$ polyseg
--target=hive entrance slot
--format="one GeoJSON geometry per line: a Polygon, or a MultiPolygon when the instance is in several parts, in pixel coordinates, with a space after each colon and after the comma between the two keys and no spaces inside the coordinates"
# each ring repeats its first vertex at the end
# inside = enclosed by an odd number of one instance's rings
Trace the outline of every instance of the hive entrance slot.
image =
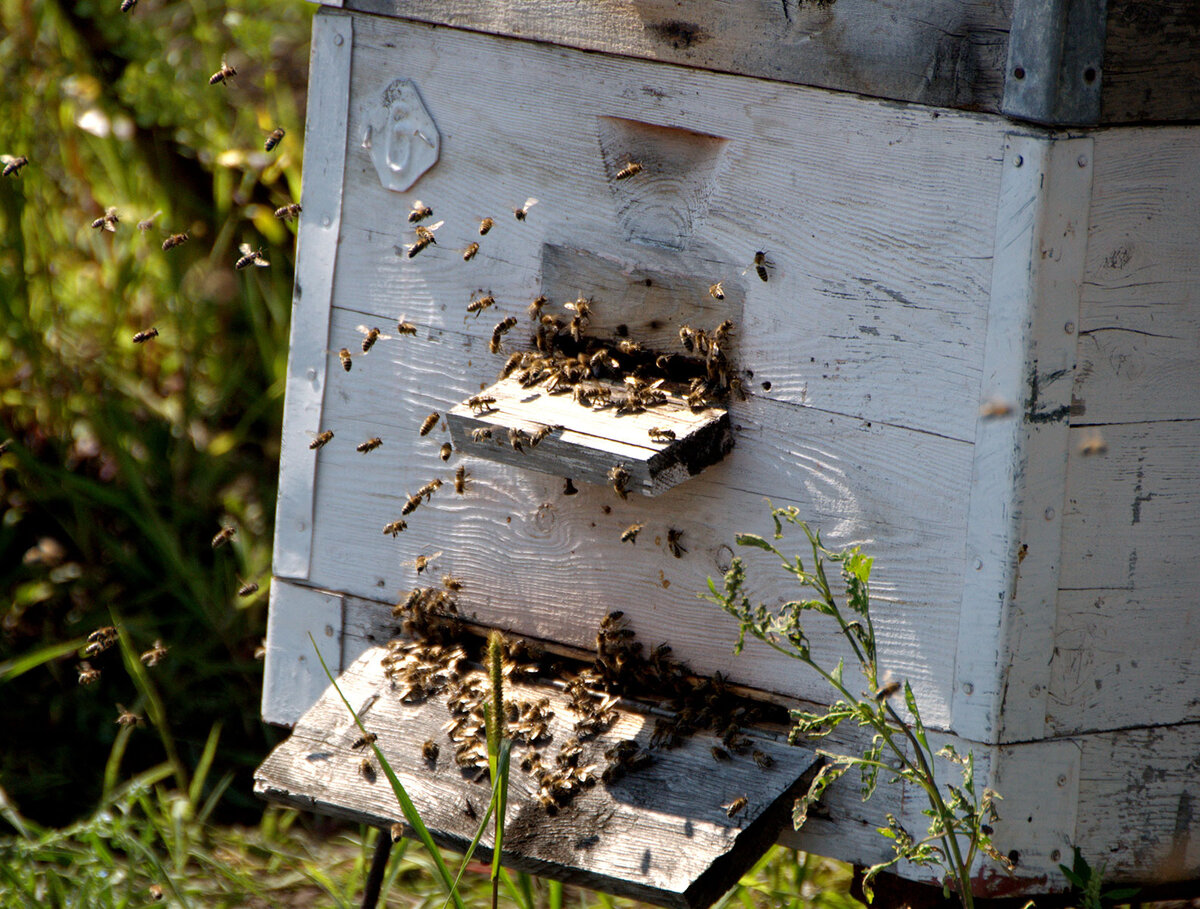
{"type": "MultiPolygon", "coordinates": [[[[722,459],[734,444],[727,410],[716,405],[694,412],[680,396],[667,394],[665,400],[638,413],[620,413],[616,402],[598,408],[581,406],[570,394],[553,395],[542,385],[527,387],[510,377],[495,384],[478,396],[485,404],[460,403],[446,415],[452,440],[457,451],[515,466],[595,484],[621,485],[625,491],[655,497],[722,459]]],[[[614,383],[592,382],[589,387],[605,389],[611,403],[627,395],[629,390],[614,383]]]]}

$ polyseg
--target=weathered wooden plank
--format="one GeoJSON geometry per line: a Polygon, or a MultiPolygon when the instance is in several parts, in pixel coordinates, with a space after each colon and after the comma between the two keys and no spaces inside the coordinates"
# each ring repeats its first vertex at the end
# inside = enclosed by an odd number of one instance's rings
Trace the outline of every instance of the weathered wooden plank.
{"type": "Polygon", "coordinates": [[[1108,130],[1097,135],[1086,272],[1079,325],[1078,362],[1072,425],[1198,418],[1200,414],[1200,263],[1195,251],[1200,247],[1200,224],[1195,216],[1200,168],[1200,132],[1194,128],[1108,130]]]}
{"type": "MultiPolygon", "coordinates": [[[[737,326],[738,364],[753,371],[754,386],[778,399],[970,440],[975,427],[1004,123],[976,116],[902,108],[829,93],[364,16],[357,30],[344,223],[335,294],[342,305],[446,328],[462,326],[468,301],[488,290],[496,297],[495,316],[517,315],[540,293],[557,305],[582,293],[594,299],[596,315],[660,282],[695,302],[697,319],[710,327],[726,316],[702,288],[721,280],[737,326]],[[415,79],[443,137],[442,158],[408,195],[383,190],[360,142],[384,87],[400,76],[415,79]],[[664,149],[698,136],[697,160],[717,163],[639,184],[640,175],[617,185],[611,169],[624,163],[610,137],[623,129],[631,147],[660,133],[664,149]],[[413,198],[422,198],[443,221],[436,245],[409,259],[402,250],[414,238],[405,219],[413,198]],[[633,198],[656,214],[633,237],[660,236],[660,247],[632,241],[623,213],[633,198]],[[547,249],[580,251],[611,266],[573,275],[547,249]],[[774,266],[764,284],[748,266],[761,249],[774,266]],[[522,224],[508,213],[530,195],[541,200],[522,224]],[[460,60],[485,59],[495,78],[480,80],[460,60]],[[465,264],[455,250],[479,241],[479,254],[465,264]],[[475,229],[484,215],[497,219],[486,238],[475,229]],[[780,205],[781,187],[788,187],[795,204],[780,205]],[[681,224],[691,232],[679,250],[681,224]]],[[[482,334],[493,324],[481,317],[476,324],[482,334]]]]}
{"type": "Polygon", "coordinates": [[[1200,118],[1200,21],[1195,4],[1189,0],[1108,0],[1106,44],[1104,54],[1101,122],[1106,124],[1195,120],[1200,118]]]}
{"type": "MultiPolygon", "coordinates": [[[[759,767],[748,753],[717,760],[710,752],[721,740],[699,734],[673,750],[652,749],[653,762],[608,784],[597,780],[609,761],[603,753],[624,739],[650,750],[653,717],[625,708],[609,731],[583,743],[577,769],[597,779],[551,815],[539,800],[539,780],[520,766],[525,755],[536,752],[552,768],[565,743],[574,738],[575,711],[560,687],[509,683],[505,690],[506,700],[533,702],[547,697],[552,717],[545,741],[514,747],[503,861],[512,867],[670,906],[707,906],[737,880],[775,839],[818,761],[812,752],[758,736],[753,747],[773,760],[770,767],[759,767]],[[746,805],[735,813],[728,806],[741,796],[746,805]]],[[[388,651],[380,646],[362,655],[338,680],[437,840],[462,850],[469,842],[488,803],[489,785],[458,768],[446,726],[453,717],[443,692],[419,703],[403,703],[379,662],[388,651]],[[439,746],[434,760],[426,758],[425,742],[439,746]]],[[[351,747],[361,734],[332,688],[300,720],[288,741],[277,747],[256,773],[256,790],[270,799],[328,811],[383,826],[404,820],[382,771],[361,772],[364,751],[351,747]]],[[[485,860],[493,840],[490,832],[480,842],[485,860]]]]}
{"type": "Polygon", "coordinates": [[[310,633],[327,664],[336,669],[342,667],[343,596],[303,587],[275,577],[271,585],[262,699],[262,713],[265,723],[292,724],[314,702],[327,685],[309,637],[310,633]]]}

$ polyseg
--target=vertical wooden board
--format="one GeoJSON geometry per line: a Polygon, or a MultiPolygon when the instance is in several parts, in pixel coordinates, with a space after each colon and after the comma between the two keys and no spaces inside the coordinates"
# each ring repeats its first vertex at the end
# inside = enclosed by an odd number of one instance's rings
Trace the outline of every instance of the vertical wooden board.
{"type": "Polygon", "coordinates": [[[262,716],[265,722],[290,726],[310,707],[329,684],[313,647],[314,640],[331,671],[338,672],[343,664],[341,648],[343,620],[342,596],[314,590],[275,578],[271,587],[264,675],[262,716]]]}
{"type": "MultiPolygon", "coordinates": [[[[493,357],[463,359],[467,337],[419,327],[418,336],[382,341],[331,382],[324,415],[336,438],[311,456],[318,460],[313,584],[388,603],[419,580],[412,565],[417,554],[443,553],[431,569],[435,583],[447,570],[466,582],[459,605],[486,621],[537,636],[590,647],[600,618],[613,607],[629,611],[643,640],[668,642],[699,670],[722,669],[768,690],[819,692],[815,680],[798,677],[794,664],[764,652],[732,660],[733,622],[695,595],[728,567],[736,531],[768,532],[767,501],[799,505],[832,547],[858,543],[878,558],[873,587],[888,669],[910,678],[930,703],[929,722],[942,720],[947,675],[951,670],[961,567],[954,557],[960,552],[965,503],[944,490],[965,487],[972,446],[920,433],[831,415],[755,397],[731,406],[736,445],[725,461],[652,501],[621,501],[609,488],[579,483],[577,495],[564,496],[562,479],[473,459],[461,460],[468,473],[466,495],[456,496],[452,485],[458,458],[444,464],[437,454],[446,437],[441,424],[423,439],[416,434],[423,417],[467,397],[494,369],[493,357]],[[446,484],[406,518],[409,528],[394,538],[381,533],[384,525],[397,519],[408,496],[435,476],[446,484]],[[674,559],[665,544],[669,527],[683,530],[684,558],[674,559]],[[646,525],[634,545],[620,542],[620,533],[636,520],[646,525]],[[383,439],[380,449],[361,455],[353,446],[375,435],[383,439]],[[931,563],[928,552],[946,554],[931,563]]],[[[754,587],[769,604],[794,596],[777,566],[750,554],[754,587]]],[[[347,336],[363,315],[335,308],[331,337],[347,336]]],[[[831,647],[833,637],[818,633],[818,646],[831,647]]],[[[785,544],[800,552],[799,534],[785,544]]]]}
{"type": "Polygon", "coordinates": [[[1107,0],[1107,25],[1104,55],[1101,122],[1108,124],[1197,120],[1200,116],[1200,19],[1191,0],[1107,0]]]}
{"type": "Polygon", "coordinates": [[[566,5],[552,0],[476,3],[463,0],[436,3],[431,0],[350,0],[353,9],[606,52],[931,105],[997,111],[1002,90],[1011,9],[1008,4],[989,0],[950,3],[943,0],[903,3],[845,0],[823,5],[786,0],[755,0],[682,9],[668,0],[594,0],[566,5]]]}
{"type": "Polygon", "coordinates": [[[1078,367],[1072,425],[1200,418],[1200,258],[1195,254],[1200,245],[1200,129],[1174,128],[1109,130],[1097,134],[1086,272],[1079,326],[1078,367]]]}
{"type": "Polygon", "coordinates": [[[497,315],[516,314],[540,292],[559,303],[585,290],[598,304],[628,295],[642,259],[672,268],[671,244],[685,243],[674,269],[686,276],[701,259],[712,281],[723,279],[745,296],[738,355],[759,390],[781,400],[970,440],[973,433],[1002,147],[1002,122],[982,117],[904,108],[818,91],[362,16],[358,26],[347,158],[346,212],[335,299],[395,318],[404,315],[444,328],[460,323],[472,294],[494,293],[497,315]],[[416,81],[442,135],[442,159],[407,195],[384,192],[360,144],[382,88],[401,76],[416,81]],[[706,137],[699,158],[716,164],[677,174],[640,176],[617,185],[609,177],[624,161],[621,142],[611,142],[612,123],[626,123],[629,148],[660,130],[665,149],[686,133],[706,137]],[[544,245],[581,250],[618,262],[629,276],[600,287],[565,286],[541,272],[544,245]],[[437,245],[408,260],[402,247],[413,240],[404,216],[414,198],[423,199],[444,222],[437,245]],[[662,242],[632,244],[618,216],[630,193],[660,211],[662,242]],[[746,268],[761,249],[775,266],[765,284],[746,268]],[[531,195],[540,200],[522,225],[509,212],[531,195]],[[485,214],[497,219],[491,234],[480,239],[475,228],[485,214]],[[477,240],[481,251],[467,264],[454,252],[477,240]],[[479,80],[462,59],[479,59],[490,78],[479,80]],[[680,223],[691,225],[685,241],[679,240],[680,223]]]}

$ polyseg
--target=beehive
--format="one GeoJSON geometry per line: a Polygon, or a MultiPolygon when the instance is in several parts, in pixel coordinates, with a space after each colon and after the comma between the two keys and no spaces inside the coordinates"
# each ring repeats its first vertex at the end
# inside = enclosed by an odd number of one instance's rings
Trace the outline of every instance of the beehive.
{"type": "MultiPolygon", "coordinates": [[[[586,649],[605,613],[621,608],[645,642],[667,641],[693,668],[775,696],[823,702],[822,683],[764,649],[733,658],[731,622],[695,594],[728,566],[734,533],[767,529],[766,501],[793,505],[836,546],[859,543],[877,559],[873,585],[889,670],[912,682],[927,722],[976,758],[982,779],[1005,795],[997,843],[1020,857],[1015,875],[980,869],[979,895],[1033,894],[1064,885],[1057,867],[1076,845],[1117,879],[1158,886],[1200,877],[1200,848],[1190,834],[1200,709],[1188,678],[1197,643],[1190,598],[1196,583],[1200,356],[1197,352],[1200,129],[1162,124],[1200,115],[1198,25],[1180,2],[1110,3],[1106,19],[1076,2],[957,5],[933,0],[889,11],[865,0],[815,4],[749,2],[684,21],[668,2],[494,4],[363,0],[315,17],[301,226],[263,708],[267,721],[292,725],[327,687],[307,634],[340,669],[393,634],[392,602],[415,582],[413,559],[440,551],[437,566],[465,580],[459,608],[478,624],[586,649]],[[517,316],[506,351],[529,346],[525,306],[543,293],[555,308],[582,295],[592,300],[597,330],[666,350],[684,323],[707,328],[734,319],[732,357],[747,396],[727,401],[732,451],[659,496],[621,498],[594,481],[565,496],[563,476],[460,453],[443,464],[444,421],[426,438],[417,431],[428,412],[447,413],[494,382],[504,359],[487,351],[493,323],[517,316]],[[419,486],[463,463],[470,475],[467,495],[441,489],[396,536],[381,534],[419,486]],[[359,324],[391,333],[402,318],[418,333],[382,340],[344,372],[334,351],[357,348],[359,324]],[[415,200],[433,208],[437,243],[409,258],[415,200]],[[305,433],[332,429],[336,438],[314,453],[305,433]],[[498,302],[478,319],[465,307],[490,292],[498,302]],[[618,539],[631,522],[646,524],[635,545],[618,539]],[[763,282],[753,266],[757,251],[772,265],[763,282]],[[374,436],[384,444],[364,455],[354,445],[374,436]],[[686,550],[676,557],[666,543],[673,530],[686,550]],[[512,212],[536,197],[522,222],[512,212]],[[643,172],[616,179],[635,160],[643,172]]],[[[873,827],[887,809],[920,826],[918,795],[892,788],[864,807],[852,791],[831,794],[828,813],[788,840],[812,851],[869,865],[889,854],[873,827]]],[[[764,573],[754,583],[768,603],[789,596],[783,581],[764,573]]]]}

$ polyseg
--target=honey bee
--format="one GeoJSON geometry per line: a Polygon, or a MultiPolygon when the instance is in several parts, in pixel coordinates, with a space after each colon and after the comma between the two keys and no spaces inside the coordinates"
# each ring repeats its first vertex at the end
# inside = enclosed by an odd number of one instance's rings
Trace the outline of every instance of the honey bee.
{"type": "Polygon", "coordinates": [[[468,399],[466,403],[476,414],[481,414],[489,411],[495,409],[496,397],[485,395],[475,395],[468,399]]]}
{"type": "Polygon", "coordinates": [[[253,658],[256,660],[264,660],[267,652],[266,642],[266,638],[264,637],[254,651],[253,658]]]}
{"type": "Polygon", "coordinates": [[[494,224],[493,218],[485,217],[481,219],[479,226],[479,235],[482,236],[486,235],[492,228],[494,224]]]}
{"type": "Polygon", "coordinates": [[[277,219],[284,221],[293,221],[302,211],[302,206],[298,203],[291,203],[280,207],[275,210],[274,215],[277,219]]]}
{"type": "Polygon", "coordinates": [[[532,447],[536,447],[542,441],[554,430],[564,428],[560,426],[544,425],[530,435],[530,443],[532,447]]]}
{"type": "Polygon", "coordinates": [[[363,442],[356,446],[356,451],[363,453],[367,453],[378,448],[382,445],[382,440],[378,437],[373,437],[363,442]]]}
{"type": "Polygon", "coordinates": [[[242,598],[251,596],[259,590],[259,585],[255,582],[246,582],[241,585],[237,591],[237,595],[242,598]]]}
{"type": "Polygon", "coordinates": [[[348,348],[344,347],[338,350],[337,354],[344,371],[351,371],[353,364],[353,355],[348,348]]]}
{"type": "Polygon", "coordinates": [[[415,325],[407,321],[405,317],[401,317],[397,324],[396,331],[401,335],[416,335],[417,329],[415,325]]]}
{"type": "Polygon", "coordinates": [[[440,221],[435,224],[426,227],[419,225],[415,227],[417,239],[413,244],[406,246],[406,253],[408,258],[412,258],[422,251],[430,245],[436,245],[436,241],[434,232],[444,224],[444,221],[440,221]]]}
{"type": "Polygon", "coordinates": [[[227,525],[222,527],[212,539],[211,544],[212,548],[215,549],[229,542],[236,533],[236,528],[232,526],[227,525]]]}
{"type": "Polygon", "coordinates": [[[209,85],[215,85],[221,83],[228,84],[227,80],[236,75],[237,71],[225,61],[222,61],[220,68],[209,78],[209,85]]]}
{"type": "Polygon", "coordinates": [[[881,703],[893,697],[902,687],[899,681],[893,680],[878,689],[875,694],[875,699],[881,703]]]}
{"type": "Polygon", "coordinates": [[[725,299],[725,293],[723,287],[723,282],[717,282],[709,287],[708,292],[714,299],[720,301],[725,299]]]}
{"type": "Polygon", "coordinates": [[[383,334],[379,328],[375,327],[368,328],[366,325],[359,325],[355,329],[364,334],[364,338],[362,342],[362,352],[367,353],[379,339],[390,340],[392,336],[383,334]]]}
{"type": "Polygon", "coordinates": [[[385,536],[389,534],[394,537],[406,529],[407,523],[402,520],[397,520],[389,523],[385,525],[382,532],[385,536]]]}
{"type": "Polygon", "coordinates": [[[461,590],[463,585],[461,581],[450,574],[445,574],[442,578],[442,583],[444,588],[452,592],[457,592],[461,590]]]}
{"type": "Polygon", "coordinates": [[[134,344],[141,344],[160,336],[156,326],[149,329],[137,332],[132,339],[134,344]]]}
{"type": "Polygon", "coordinates": [[[360,762],[359,769],[360,774],[369,782],[374,782],[376,775],[374,764],[372,758],[368,757],[363,757],[360,762]]]}
{"type": "Polygon", "coordinates": [[[285,131],[282,127],[277,127],[269,133],[264,144],[265,151],[270,152],[276,148],[285,136],[285,131]]]}
{"type": "Polygon", "coordinates": [[[541,316],[543,307],[549,302],[545,295],[540,295],[528,305],[527,312],[531,319],[538,320],[541,316]]]}
{"type": "Polygon", "coordinates": [[[118,710],[118,716],[115,721],[118,726],[137,726],[142,724],[143,718],[139,715],[128,710],[121,704],[117,702],[116,706],[118,710]]]}
{"type": "Polygon", "coordinates": [[[447,442],[441,446],[439,455],[442,461],[448,461],[451,456],[453,449],[451,443],[447,442]]]}
{"type": "Polygon", "coordinates": [[[437,423],[440,417],[439,413],[435,411],[429,414],[424,420],[419,429],[419,435],[424,436],[430,433],[437,423]]]}
{"type": "Polygon", "coordinates": [[[479,443],[492,438],[492,428],[477,428],[472,431],[472,439],[474,442],[479,443]]]}
{"type": "Polygon", "coordinates": [[[352,743],[351,748],[355,750],[361,749],[373,744],[377,741],[377,734],[371,732],[367,732],[362,735],[352,743]]]}
{"type": "Polygon", "coordinates": [[[144,233],[152,228],[156,219],[162,214],[161,209],[149,217],[138,222],[136,226],[140,232],[144,233]]]}
{"type": "Polygon", "coordinates": [[[94,631],[87,637],[87,646],[84,651],[84,655],[88,657],[96,656],[109,648],[117,641],[119,636],[115,626],[105,626],[94,631]]]}
{"type": "Polygon", "coordinates": [[[241,243],[239,247],[240,256],[235,263],[235,270],[242,270],[252,265],[259,267],[267,267],[271,264],[265,257],[261,247],[254,249],[247,243],[241,243]]]}
{"type": "Polygon", "coordinates": [[[85,660],[79,663],[76,667],[78,679],[78,684],[85,686],[93,684],[100,679],[100,671],[93,668],[89,662],[85,660]]]}
{"type": "Polygon", "coordinates": [[[652,427],[648,430],[648,434],[652,441],[663,442],[674,441],[676,438],[676,433],[672,430],[659,427],[652,427]]]}
{"type": "Polygon", "coordinates": [[[529,197],[524,203],[522,207],[513,209],[516,220],[524,222],[526,219],[530,208],[537,204],[538,200],[535,198],[529,197]]]}
{"type": "Polygon", "coordinates": [[[480,247],[478,242],[472,242],[462,250],[462,257],[464,262],[469,262],[475,257],[478,252],[480,247]]]}
{"type": "Polygon", "coordinates": [[[616,173],[615,180],[626,180],[643,171],[643,165],[638,162],[630,161],[627,165],[616,173]]]}
{"type": "Polygon", "coordinates": [[[618,464],[608,471],[608,478],[611,483],[614,490],[622,499],[628,499],[628,493],[627,489],[631,476],[627,468],[624,464],[618,464]]]}
{"type": "Polygon", "coordinates": [[[164,900],[164,891],[162,885],[158,884],[153,884],[148,889],[149,895],[153,901],[158,902],[164,900]]]}
{"type": "Polygon", "coordinates": [[[22,156],[0,155],[0,161],[4,162],[3,176],[10,176],[19,175],[20,170],[29,163],[27,157],[23,155],[22,156]]]}
{"type": "Polygon", "coordinates": [[[1092,430],[1086,434],[1079,446],[1078,451],[1082,456],[1087,457],[1103,454],[1107,452],[1108,448],[1107,444],[1099,430],[1092,430]]]}
{"type": "Polygon", "coordinates": [[[516,427],[511,427],[508,432],[508,439],[513,450],[524,453],[523,445],[529,443],[530,439],[527,433],[516,427]]]}
{"type": "Polygon", "coordinates": [[[334,434],[332,430],[327,430],[315,435],[309,445],[309,450],[315,450],[321,448],[334,438],[334,434]]]}
{"type": "Polygon", "coordinates": [[[432,209],[419,200],[414,200],[412,208],[408,215],[407,220],[411,223],[415,224],[433,215],[432,209]]]}
{"type": "Polygon", "coordinates": [[[740,796],[726,805],[721,806],[725,811],[728,817],[732,818],[746,808],[748,803],[748,798],[745,796],[740,796]]]}
{"type": "Polygon", "coordinates": [[[644,523],[634,523],[625,529],[620,538],[622,542],[636,543],[636,539],[639,533],[644,527],[644,523]]]}
{"type": "Polygon", "coordinates": [[[564,478],[564,486],[562,494],[565,495],[575,495],[579,492],[574,485],[572,479],[568,477],[569,478],[564,478]]]}
{"type": "Polygon", "coordinates": [[[144,652],[140,656],[140,661],[145,665],[149,667],[157,666],[160,661],[165,657],[168,652],[168,648],[162,643],[161,639],[156,639],[151,648],[144,652]]]}
{"type": "Polygon", "coordinates": [[[668,532],[667,545],[674,557],[679,558],[688,551],[680,542],[683,535],[684,531],[669,527],[668,532]]]}
{"type": "Polygon", "coordinates": [[[92,229],[101,229],[110,232],[115,232],[116,226],[120,221],[116,207],[110,207],[106,209],[105,214],[91,222],[92,229]]]}
{"type": "Polygon", "coordinates": [[[136,6],[137,0],[122,0],[120,7],[121,12],[129,12],[136,6]]]}
{"type": "Polygon", "coordinates": [[[771,768],[774,764],[774,760],[768,754],[756,749],[752,753],[752,758],[758,767],[765,770],[771,768]]]}
{"type": "Polygon", "coordinates": [[[420,488],[416,494],[419,497],[424,497],[428,502],[434,492],[441,488],[443,481],[439,478],[435,478],[420,488]]]}
{"type": "Polygon", "coordinates": [[[1012,414],[1013,408],[1010,403],[999,398],[992,398],[980,405],[979,416],[985,419],[992,419],[1007,416],[1012,414]]]}
{"type": "Polygon", "coordinates": [[[726,762],[732,760],[730,754],[724,749],[719,746],[713,745],[710,750],[714,760],[726,762]]]}
{"type": "Polygon", "coordinates": [[[477,299],[472,299],[468,304],[466,309],[468,313],[474,313],[477,317],[480,312],[496,303],[493,294],[487,294],[477,299]]]}
{"type": "Polygon", "coordinates": [[[723,344],[729,335],[734,331],[735,325],[733,321],[728,319],[721,322],[713,332],[713,339],[717,345],[723,344]]]}
{"type": "Polygon", "coordinates": [[[489,342],[489,351],[494,354],[499,352],[503,335],[516,325],[517,321],[516,317],[508,316],[494,326],[491,338],[489,342]]]}
{"type": "Polygon", "coordinates": [[[164,252],[184,244],[189,238],[188,233],[184,232],[183,233],[173,234],[164,239],[161,247],[164,252]]]}
{"type": "Polygon", "coordinates": [[[696,346],[696,331],[690,326],[685,324],[681,326],[678,333],[680,342],[686,351],[690,353],[694,351],[696,346]]]}
{"type": "Polygon", "coordinates": [[[467,482],[467,473],[465,465],[460,465],[457,469],[454,480],[455,492],[460,495],[465,494],[467,482]]]}
{"type": "Polygon", "coordinates": [[[435,764],[438,758],[440,750],[438,743],[431,739],[425,741],[422,747],[422,755],[424,760],[431,764],[435,764]]]}
{"type": "Polygon", "coordinates": [[[774,268],[773,264],[769,259],[765,251],[756,251],[751,264],[741,273],[743,274],[753,268],[761,281],[766,282],[769,280],[768,270],[774,268]]]}

